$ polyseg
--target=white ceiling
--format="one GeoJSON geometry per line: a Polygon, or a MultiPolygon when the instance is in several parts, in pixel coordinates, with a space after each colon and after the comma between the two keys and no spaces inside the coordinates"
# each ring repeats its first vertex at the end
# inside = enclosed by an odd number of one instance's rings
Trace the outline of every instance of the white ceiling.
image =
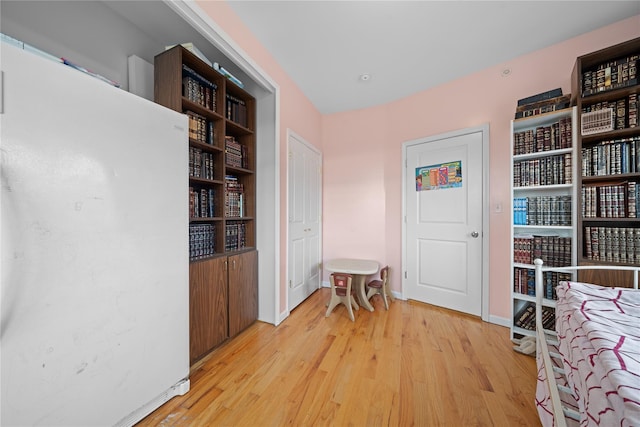
{"type": "Polygon", "coordinates": [[[467,75],[635,15],[640,14],[640,1],[269,1],[242,1],[230,1],[231,7],[321,113],[326,114],[363,108],[386,103],[467,75]],[[367,81],[361,81],[360,76],[365,73],[371,75],[367,81]]]}

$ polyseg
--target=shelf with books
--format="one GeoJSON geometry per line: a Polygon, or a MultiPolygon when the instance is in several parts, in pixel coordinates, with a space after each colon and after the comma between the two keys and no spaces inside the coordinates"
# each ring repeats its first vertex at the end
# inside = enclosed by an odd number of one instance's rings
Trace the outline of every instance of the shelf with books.
{"type": "Polygon", "coordinates": [[[193,364],[225,340],[234,336],[257,318],[257,294],[256,207],[255,143],[256,107],[255,98],[221,74],[185,47],[178,45],[155,56],[155,102],[189,115],[189,190],[190,286],[192,297],[190,301],[190,337],[192,344],[190,358],[193,364]],[[210,319],[219,319],[222,324],[213,324],[210,319]]]}
{"type": "MultiPolygon", "coordinates": [[[[514,312],[513,328],[512,338],[520,338],[524,336],[535,336],[536,310],[536,301],[523,300],[514,312]]],[[[544,329],[549,330],[553,330],[555,325],[555,304],[550,305],[543,305],[542,310],[543,317],[542,322],[544,329]]]]}
{"type": "MultiPolygon", "coordinates": [[[[640,63],[640,38],[638,38],[576,58],[572,76],[572,87],[580,125],[577,137],[580,159],[580,172],[577,177],[581,209],[578,219],[578,263],[585,265],[601,264],[640,265],[640,142],[640,128],[638,124],[638,98],[640,91],[637,67],[640,63]]],[[[600,274],[597,280],[583,272],[578,277],[582,280],[605,284],[611,281],[600,274]]]]}
{"type": "MultiPolygon", "coordinates": [[[[534,259],[541,258],[547,267],[561,267],[574,264],[576,259],[576,187],[575,183],[576,169],[576,152],[575,133],[577,113],[575,107],[511,121],[512,136],[511,141],[512,156],[511,169],[512,219],[511,236],[512,252],[511,261],[512,339],[535,334],[535,310],[534,259]],[[528,312],[533,317],[523,318],[528,312]]],[[[544,273],[549,282],[543,302],[544,310],[555,308],[555,287],[558,281],[572,276],[561,272],[549,271],[544,273]]]]}
{"type": "Polygon", "coordinates": [[[156,56],[155,61],[155,92],[156,102],[189,115],[189,164],[190,220],[200,223],[208,222],[214,230],[213,250],[207,256],[223,256],[235,251],[255,247],[255,173],[255,99],[245,91],[231,82],[183,46],[178,45],[156,56]],[[244,236],[235,247],[226,244],[227,229],[236,227],[236,221],[243,221],[244,236]],[[228,191],[227,175],[232,177],[244,191],[240,193],[228,191]],[[241,211],[228,212],[229,206],[241,211]],[[231,227],[227,227],[227,221],[233,221],[231,227]]]}

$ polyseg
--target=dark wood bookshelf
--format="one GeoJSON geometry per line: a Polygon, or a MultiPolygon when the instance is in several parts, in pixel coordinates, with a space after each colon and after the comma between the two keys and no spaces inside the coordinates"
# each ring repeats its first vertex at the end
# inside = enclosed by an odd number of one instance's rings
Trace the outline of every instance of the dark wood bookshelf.
{"type": "Polygon", "coordinates": [[[200,255],[195,242],[191,252],[190,281],[190,359],[193,364],[226,340],[235,336],[256,320],[258,311],[256,231],[256,198],[255,149],[256,103],[254,97],[219,73],[190,51],[179,45],[156,55],[154,62],[154,96],[157,103],[184,113],[191,112],[199,116],[198,123],[206,122],[207,142],[203,142],[202,127],[196,125],[198,139],[190,138],[189,148],[202,151],[213,164],[213,179],[201,176],[190,176],[189,182],[199,203],[213,201],[213,209],[205,215],[190,217],[190,223],[196,229],[206,228],[208,234],[195,235],[194,241],[203,236],[214,240],[207,240],[205,255],[200,255]],[[230,202],[225,178],[232,174],[243,187],[241,216],[225,215],[225,208],[230,202]],[[242,146],[243,167],[231,167],[226,162],[227,148],[225,138],[231,137],[242,146]],[[229,244],[227,232],[232,230],[241,232],[232,239],[237,244],[229,244]],[[227,104],[227,94],[232,97],[234,105],[227,104]],[[200,191],[206,193],[203,200],[200,191]],[[182,81],[189,76],[191,81],[182,81]],[[213,253],[208,252],[213,244],[213,253]]]}
{"type": "MultiPolygon", "coordinates": [[[[583,136],[581,131],[582,113],[585,109],[599,104],[612,103],[619,100],[627,100],[625,106],[626,122],[628,127],[629,105],[629,95],[640,94],[640,74],[637,70],[640,60],[635,61],[636,73],[634,78],[616,85],[612,78],[611,89],[601,87],[594,93],[585,93],[582,79],[594,79],[594,74],[588,75],[599,67],[603,69],[612,64],[623,64],[626,58],[640,54],[640,37],[578,57],[572,72],[572,102],[578,109],[578,123],[577,136],[579,164],[583,162],[582,151],[603,144],[622,143],[640,136],[640,126],[622,128],[583,136]]],[[[640,228],[640,218],[583,217],[579,214],[577,224],[578,246],[578,265],[638,265],[636,258],[623,263],[590,258],[587,255],[587,240],[592,238],[585,235],[585,227],[597,227],[635,229],[640,228]]],[[[625,181],[640,184],[640,170],[623,173],[614,173],[606,175],[588,176],[579,173],[577,179],[579,198],[583,186],[615,184],[625,181]]],[[[580,272],[579,280],[602,284],[625,286],[629,284],[629,275],[617,273],[586,273],[580,272]]],[[[584,205],[587,201],[580,199],[580,204],[584,205]]],[[[634,251],[640,250],[637,246],[634,251]]],[[[628,201],[627,195],[624,202],[628,201]]]]}

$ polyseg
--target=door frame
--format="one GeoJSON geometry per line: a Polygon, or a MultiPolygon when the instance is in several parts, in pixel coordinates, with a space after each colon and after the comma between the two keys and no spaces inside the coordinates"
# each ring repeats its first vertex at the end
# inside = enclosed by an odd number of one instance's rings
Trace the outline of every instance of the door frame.
{"type": "Polygon", "coordinates": [[[410,146],[418,145],[444,139],[480,132],[482,133],[482,175],[483,179],[482,188],[482,260],[481,264],[482,270],[481,290],[482,294],[481,315],[482,320],[488,322],[490,317],[489,308],[489,262],[490,258],[489,245],[490,229],[489,231],[490,204],[488,199],[489,191],[489,123],[478,126],[462,129],[407,141],[402,144],[402,173],[401,177],[402,185],[402,295],[406,300],[405,292],[407,277],[407,245],[408,241],[407,230],[407,202],[406,197],[407,185],[406,181],[407,171],[407,151],[410,146]]]}
{"type": "MultiPolygon", "coordinates": [[[[289,238],[290,234],[289,221],[290,204],[289,193],[289,187],[290,171],[288,163],[289,150],[291,138],[294,138],[319,156],[320,162],[320,172],[323,168],[323,153],[301,136],[289,128],[287,128],[286,149],[287,156],[286,179],[286,210],[285,214],[286,218],[286,242],[285,257],[286,261],[285,278],[285,299],[284,307],[286,311],[283,315],[283,319],[290,315],[289,304],[289,267],[290,243],[289,238]]],[[[319,228],[318,232],[319,236],[319,251],[320,261],[322,261],[323,235],[322,209],[323,180],[321,175],[319,182],[318,196],[319,220],[319,228]]],[[[320,278],[319,288],[322,287],[322,278],[320,278]]],[[[319,274],[322,275],[322,270],[319,274]]]]}

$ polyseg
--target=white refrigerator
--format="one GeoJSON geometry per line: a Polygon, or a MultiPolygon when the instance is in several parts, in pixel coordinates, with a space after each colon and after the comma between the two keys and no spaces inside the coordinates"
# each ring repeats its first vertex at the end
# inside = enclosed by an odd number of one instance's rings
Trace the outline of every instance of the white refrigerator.
{"type": "Polygon", "coordinates": [[[188,245],[188,124],[187,117],[129,93],[65,65],[3,43],[1,49],[0,138],[1,174],[0,401],[0,426],[98,426],[131,425],[175,395],[189,390],[188,245]]]}

